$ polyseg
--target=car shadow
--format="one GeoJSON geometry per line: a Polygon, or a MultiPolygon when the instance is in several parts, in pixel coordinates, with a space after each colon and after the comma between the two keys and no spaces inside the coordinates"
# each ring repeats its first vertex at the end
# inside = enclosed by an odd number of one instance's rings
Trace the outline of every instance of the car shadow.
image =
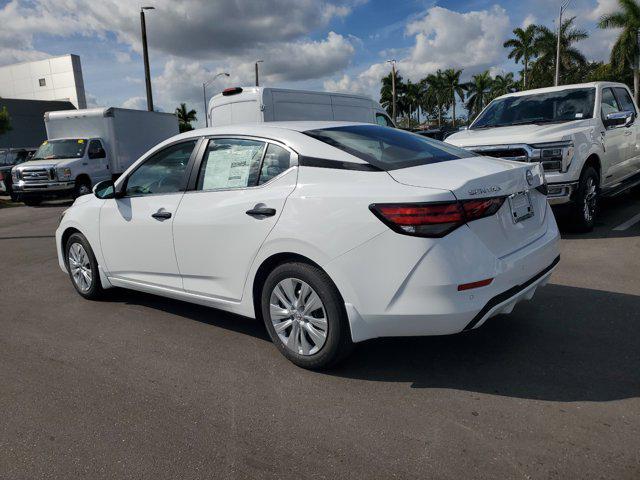
{"type": "MultiPolygon", "coordinates": [[[[609,401],[640,396],[640,296],[615,293],[551,284],[539,290],[533,301],[520,304],[511,315],[492,318],[479,329],[463,334],[435,337],[376,339],[358,345],[353,354],[335,369],[320,372],[325,375],[375,382],[407,383],[414,389],[450,389],[528,399],[569,402],[582,401],[609,401]]],[[[197,305],[138,292],[115,289],[110,301],[147,306],[207,324],[270,341],[264,326],[258,321],[197,305]]],[[[274,347],[272,355],[280,355],[274,347]]]]}
{"type": "Polygon", "coordinates": [[[329,374],[343,377],[382,382],[407,382],[414,388],[444,388],[521,398],[551,401],[607,401],[640,396],[640,296],[613,293],[551,284],[539,290],[533,301],[520,304],[510,316],[499,316],[489,320],[485,325],[469,333],[451,336],[377,340],[364,343],[341,367],[329,374]]]}
{"type": "Polygon", "coordinates": [[[553,210],[563,239],[577,239],[623,238],[640,236],[640,223],[634,225],[623,231],[618,230],[614,230],[614,228],[626,221],[634,215],[640,213],[640,187],[614,197],[601,199],[599,214],[595,226],[592,232],[584,233],[576,232],[572,225],[572,221],[569,209],[562,206],[554,207],[553,210]]]}

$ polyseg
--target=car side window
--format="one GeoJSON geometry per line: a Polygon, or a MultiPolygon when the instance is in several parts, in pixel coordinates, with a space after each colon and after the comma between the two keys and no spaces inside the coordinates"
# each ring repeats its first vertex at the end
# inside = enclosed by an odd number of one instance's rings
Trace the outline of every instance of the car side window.
{"type": "Polygon", "coordinates": [[[628,91],[625,88],[620,87],[614,88],[614,92],[620,106],[622,110],[630,112],[637,113],[635,106],[628,91]]]}
{"type": "Polygon", "coordinates": [[[393,125],[389,118],[385,115],[377,112],[376,117],[376,123],[381,126],[392,127],[393,127],[393,125]]]}
{"type": "Polygon", "coordinates": [[[620,108],[611,88],[605,88],[602,92],[601,110],[603,121],[607,115],[621,111],[620,108]]]}
{"type": "Polygon", "coordinates": [[[89,158],[97,159],[98,158],[105,158],[104,150],[100,141],[98,140],[91,140],[88,147],[88,154],[89,158]]]}
{"type": "Polygon", "coordinates": [[[196,187],[197,190],[217,190],[233,188],[243,188],[256,185],[259,177],[261,164],[266,147],[265,142],[254,140],[230,138],[232,139],[214,139],[209,142],[202,161],[196,187]]]}
{"type": "Polygon", "coordinates": [[[127,180],[126,196],[139,196],[179,192],[183,190],[186,170],[191,154],[198,140],[194,139],[189,141],[176,144],[168,147],[156,153],[150,157],[131,174],[127,180]]]}
{"type": "Polygon", "coordinates": [[[261,185],[269,181],[290,168],[291,164],[291,155],[289,151],[275,144],[269,144],[266,152],[264,158],[260,172],[259,180],[258,184],[261,185]]]}

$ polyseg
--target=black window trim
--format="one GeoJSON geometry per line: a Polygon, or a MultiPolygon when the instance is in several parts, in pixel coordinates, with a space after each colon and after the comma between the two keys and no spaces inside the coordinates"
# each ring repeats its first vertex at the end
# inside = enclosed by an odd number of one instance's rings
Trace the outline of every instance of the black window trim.
{"type": "Polygon", "coordinates": [[[196,157],[200,150],[202,141],[202,137],[192,137],[190,138],[177,140],[152,151],[145,157],[139,159],[137,164],[134,163],[135,168],[122,177],[117,186],[117,191],[124,193],[119,199],[129,198],[148,197],[171,195],[178,193],[184,193],[186,189],[196,157]],[[158,193],[131,195],[127,195],[126,192],[129,179],[139,168],[156,155],[166,150],[179,144],[192,142],[195,141],[195,144],[186,167],[181,187],[177,191],[173,192],[158,193]]]}
{"type": "Polygon", "coordinates": [[[617,91],[618,90],[623,90],[628,95],[629,99],[630,100],[633,107],[633,112],[637,117],[637,111],[635,105],[633,101],[633,96],[632,96],[627,88],[622,86],[612,86],[614,87],[610,87],[617,102],[619,107],[622,112],[622,102],[617,91]]]}
{"type": "Polygon", "coordinates": [[[221,134],[217,135],[208,135],[202,138],[202,142],[190,173],[186,193],[204,193],[245,190],[262,188],[270,185],[277,179],[288,173],[291,170],[298,167],[299,163],[299,155],[294,149],[281,141],[265,137],[236,134],[221,134]],[[217,139],[229,139],[250,140],[263,142],[265,146],[260,162],[259,172],[261,172],[264,160],[269,144],[273,144],[283,148],[290,153],[290,167],[263,184],[259,184],[260,173],[256,179],[256,184],[251,186],[222,188],[218,189],[198,189],[197,184],[203,160],[210,141],[217,139]]]}

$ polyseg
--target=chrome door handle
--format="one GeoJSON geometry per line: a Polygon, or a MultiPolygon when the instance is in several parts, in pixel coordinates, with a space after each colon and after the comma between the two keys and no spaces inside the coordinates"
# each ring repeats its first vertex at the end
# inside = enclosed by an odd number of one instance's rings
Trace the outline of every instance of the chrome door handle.
{"type": "Polygon", "coordinates": [[[162,221],[168,219],[172,217],[172,214],[169,212],[161,210],[159,210],[159,211],[151,215],[151,216],[157,220],[162,221]]]}

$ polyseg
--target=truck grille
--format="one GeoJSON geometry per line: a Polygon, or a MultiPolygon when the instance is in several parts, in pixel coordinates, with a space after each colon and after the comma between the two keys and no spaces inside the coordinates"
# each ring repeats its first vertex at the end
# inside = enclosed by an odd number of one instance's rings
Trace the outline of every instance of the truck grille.
{"type": "Polygon", "coordinates": [[[525,162],[529,162],[529,156],[527,151],[523,148],[474,148],[473,151],[481,155],[509,160],[525,162]]]}
{"type": "Polygon", "coordinates": [[[55,168],[31,168],[19,170],[19,178],[29,183],[34,182],[34,183],[41,182],[47,182],[55,179],[55,168]]]}

